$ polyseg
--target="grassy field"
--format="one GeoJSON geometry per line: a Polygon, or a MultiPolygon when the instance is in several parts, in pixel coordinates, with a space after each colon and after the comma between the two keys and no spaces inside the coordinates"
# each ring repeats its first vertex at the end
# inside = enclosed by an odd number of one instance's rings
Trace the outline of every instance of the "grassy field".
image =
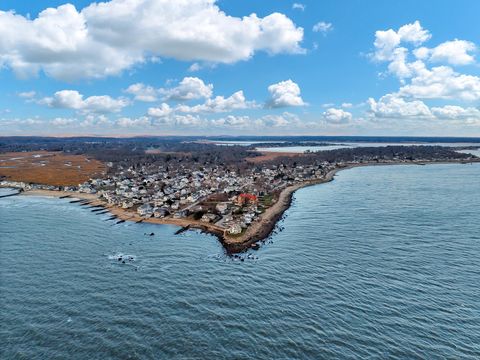
{"type": "Polygon", "coordinates": [[[71,155],[60,152],[34,151],[36,152],[15,152],[0,154],[0,176],[13,181],[21,181],[29,183],[35,183],[59,186],[77,185],[86,181],[92,177],[98,176],[104,173],[106,169],[105,165],[101,162],[93,159],[89,159],[83,155],[71,155]]]}

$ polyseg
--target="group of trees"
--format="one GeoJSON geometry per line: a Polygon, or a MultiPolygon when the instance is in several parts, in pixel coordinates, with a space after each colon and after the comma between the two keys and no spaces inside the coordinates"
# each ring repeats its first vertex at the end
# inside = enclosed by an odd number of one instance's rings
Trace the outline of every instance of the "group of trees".
{"type": "MultiPolygon", "coordinates": [[[[246,158],[261,155],[254,150],[258,144],[247,146],[222,146],[212,143],[195,141],[199,139],[186,137],[116,138],[78,137],[74,138],[21,137],[0,138],[0,152],[29,151],[45,150],[50,151],[61,151],[72,154],[82,154],[101,161],[113,163],[112,171],[119,167],[136,167],[162,165],[174,167],[180,165],[186,168],[193,167],[197,168],[212,165],[221,165],[228,171],[234,171],[241,173],[255,166],[246,161],[246,158]]],[[[387,160],[399,159],[404,160],[432,160],[465,159],[472,156],[454,151],[454,149],[442,146],[387,146],[383,147],[365,147],[347,148],[310,153],[295,157],[277,157],[269,163],[273,165],[283,164],[289,166],[319,164],[323,162],[341,162],[387,160]]],[[[297,140],[282,144],[297,144],[297,140]]]]}

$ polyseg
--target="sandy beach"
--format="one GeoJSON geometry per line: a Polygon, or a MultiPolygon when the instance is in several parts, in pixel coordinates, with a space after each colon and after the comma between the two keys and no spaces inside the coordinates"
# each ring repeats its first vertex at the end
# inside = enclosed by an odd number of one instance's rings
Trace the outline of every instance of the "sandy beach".
{"type": "Polygon", "coordinates": [[[158,218],[143,218],[135,212],[131,211],[107,204],[106,202],[102,200],[95,194],[90,194],[71,192],[47,190],[39,190],[35,189],[22,192],[19,196],[43,196],[60,198],[61,197],[68,197],[73,200],[74,199],[89,200],[89,205],[93,207],[96,206],[102,206],[112,214],[116,216],[119,220],[138,222],[144,222],[158,224],[167,224],[174,225],[185,228],[199,229],[206,232],[211,233],[219,238],[223,236],[225,229],[214,224],[197,221],[190,219],[158,218]]]}

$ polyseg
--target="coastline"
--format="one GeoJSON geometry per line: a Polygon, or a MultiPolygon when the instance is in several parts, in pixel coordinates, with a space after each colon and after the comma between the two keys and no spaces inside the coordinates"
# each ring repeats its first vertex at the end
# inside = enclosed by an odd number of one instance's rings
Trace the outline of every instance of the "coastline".
{"type": "Polygon", "coordinates": [[[298,190],[305,187],[327,183],[334,180],[335,176],[339,171],[346,170],[358,167],[373,166],[404,165],[452,164],[459,164],[480,163],[480,160],[466,162],[462,161],[425,161],[373,163],[363,163],[347,164],[334,168],[327,173],[324,178],[313,180],[309,180],[286,187],[280,192],[278,200],[261,215],[259,220],[255,221],[245,232],[238,236],[231,236],[226,233],[226,229],[211,223],[206,223],[189,219],[159,218],[144,218],[134,212],[110,205],[99,199],[98,195],[94,194],[76,193],[62,191],[44,190],[28,190],[21,193],[20,196],[31,196],[68,197],[72,199],[88,200],[88,205],[103,207],[120,220],[127,221],[152,223],[154,224],[173,225],[181,227],[178,232],[190,229],[198,229],[206,233],[216,236],[227,252],[231,254],[239,253],[254,247],[259,242],[269,237],[274,230],[278,222],[283,216],[285,212],[291,205],[294,193],[298,190]]]}
{"type": "Polygon", "coordinates": [[[144,218],[140,216],[135,212],[120,208],[115,206],[109,205],[104,201],[99,199],[98,195],[94,194],[49,190],[33,189],[35,190],[27,190],[19,194],[19,196],[42,196],[59,198],[66,197],[71,200],[77,199],[82,200],[87,200],[89,205],[92,207],[102,207],[119,220],[150,223],[164,225],[173,225],[188,229],[198,229],[216,236],[220,239],[224,234],[224,229],[214,224],[197,221],[189,219],[159,218],[144,218]]]}

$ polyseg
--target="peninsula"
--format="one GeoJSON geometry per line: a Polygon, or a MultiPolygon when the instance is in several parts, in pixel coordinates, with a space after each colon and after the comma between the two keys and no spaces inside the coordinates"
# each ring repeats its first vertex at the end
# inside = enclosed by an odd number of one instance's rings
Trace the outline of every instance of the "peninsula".
{"type": "Polygon", "coordinates": [[[218,237],[228,253],[234,253],[258,247],[258,242],[268,237],[292,200],[293,193],[300,188],[331,181],[338,170],[359,166],[402,164],[415,164],[419,165],[442,162],[479,162],[479,158],[447,146],[417,145],[349,148],[297,154],[287,153],[264,153],[252,146],[227,146],[195,141],[135,139],[91,142],[91,139],[65,140],[54,146],[40,139],[36,143],[6,144],[1,155],[0,186],[22,188],[24,194],[49,195],[82,199],[81,204],[93,207],[97,212],[109,211],[112,215],[110,220],[143,222],[178,225],[184,229],[196,228],[212,234],[218,237]],[[28,168],[28,163],[34,170],[35,177],[32,182],[32,172],[28,168]],[[63,173],[63,167],[68,176],[51,176],[63,173]],[[12,148],[24,150],[12,152],[12,148]]]}

